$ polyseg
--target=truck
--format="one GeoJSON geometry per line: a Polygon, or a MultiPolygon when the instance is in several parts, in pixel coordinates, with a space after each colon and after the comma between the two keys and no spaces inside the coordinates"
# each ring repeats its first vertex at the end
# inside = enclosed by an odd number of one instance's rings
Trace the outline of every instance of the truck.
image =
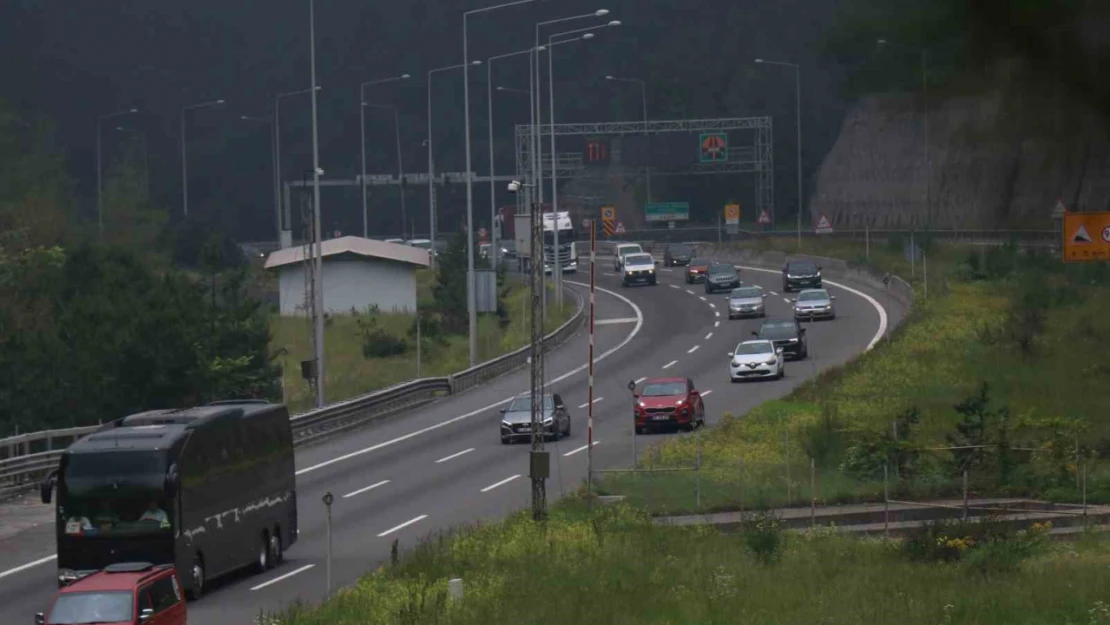
{"type": "Polygon", "coordinates": [[[562,267],[562,273],[576,273],[578,261],[576,235],[570,213],[566,211],[558,212],[545,212],[543,216],[544,255],[545,273],[549,274],[553,272],[556,262],[560,263],[562,267]],[[555,246],[555,235],[558,229],[558,250],[555,246]]]}

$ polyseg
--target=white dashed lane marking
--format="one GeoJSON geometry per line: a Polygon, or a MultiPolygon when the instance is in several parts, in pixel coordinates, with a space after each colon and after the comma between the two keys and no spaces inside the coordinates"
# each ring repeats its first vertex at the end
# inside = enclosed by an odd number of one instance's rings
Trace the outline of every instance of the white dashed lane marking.
{"type": "Polygon", "coordinates": [[[699,345],[696,345],[689,349],[687,353],[690,354],[691,354],[698,350],[699,349],[699,345]]]}
{"type": "Polygon", "coordinates": [[[679,361],[675,360],[674,360],[670,362],[663,366],[663,369],[667,369],[671,367],[677,363],[679,361]]]}

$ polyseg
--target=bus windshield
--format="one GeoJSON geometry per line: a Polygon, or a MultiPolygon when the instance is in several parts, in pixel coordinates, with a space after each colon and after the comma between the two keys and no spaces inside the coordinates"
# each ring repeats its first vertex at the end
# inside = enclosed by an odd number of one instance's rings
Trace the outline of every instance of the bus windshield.
{"type": "Polygon", "coordinates": [[[110,535],[115,536],[172,532],[172,502],[164,493],[164,478],[166,470],[166,453],[161,451],[105,451],[90,453],[73,453],[68,456],[62,479],[63,488],[59,489],[58,513],[65,532],[71,535],[110,535]]]}

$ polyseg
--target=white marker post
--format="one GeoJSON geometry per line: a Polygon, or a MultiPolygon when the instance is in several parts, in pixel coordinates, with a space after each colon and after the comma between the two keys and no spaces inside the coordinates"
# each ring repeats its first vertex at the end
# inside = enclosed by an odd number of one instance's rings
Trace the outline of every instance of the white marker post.
{"type": "Polygon", "coordinates": [[[596,233],[595,220],[591,219],[589,223],[590,237],[590,296],[588,358],[588,402],[587,447],[588,469],[588,488],[587,493],[588,509],[592,510],[592,472],[593,464],[592,460],[593,434],[594,378],[593,374],[594,354],[595,306],[596,243],[596,233]]]}

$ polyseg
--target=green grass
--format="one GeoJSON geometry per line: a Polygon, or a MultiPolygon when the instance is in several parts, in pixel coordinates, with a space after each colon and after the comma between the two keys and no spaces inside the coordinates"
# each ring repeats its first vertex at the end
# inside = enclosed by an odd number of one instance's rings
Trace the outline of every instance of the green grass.
{"type": "MultiPolygon", "coordinates": [[[[449,336],[445,345],[433,345],[421,355],[421,366],[418,373],[415,342],[405,354],[382,358],[365,358],[362,352],[362,335],[356,317],[351,315],[335,315],[325,329],[326,389],[329,402],[342,400],[419,377],[443,376],[469,368],[469,344],[466,336],[449,336]]],[[[271,320],[271,349],[275,351],[284,348],[287,352],[278,359],[283,365],[283,382],[285,401],[294,413],[314,406],[313,391],[301,375],[299,362],[311,358],[311,320],[304,318],[275,316],[271,320]]],[[[505,301],[510,321],[508,327],[500,328],[494,315],[480,314],[478,321],[478,361],[483,362],[525,346],[530,331],[527,326],[528,288],[513,284],[505,301]]],[[[392,336],[405,339],[416,316],[409,314],[374,314],[377,323],[392,336]]],[[[563,310],[558,310],[549,295],[546,332],[554,330],[574,313],[575,305],[572,300],[565,300],[563,310]]],[[[431,292],[435,277],[427,270],[418,273],[418,307],[427,310],[432,300],[431,292]]]]}
{"type": "Polygon", "coordinates": [[[874,539],[855,539],[822,532],[785,536],[777,563],[763,565],[745,548],[745,539],[701,527],[662,527],[651,524],[643,514],[623,507],[604,510],[589,520],[577,504],[561,506],[542,528],[523,516],[425,543],[395,565],[373,572],[320,607],[285,616],[285,625],[550,623],[667,624],[759,623],[788,625],[882,623],[933,625],[944,623],[1051,624],[1110,623],[1105,604],[1110,576],[1110,543],[1087,537],[1074,544],[1050,544],[1011,573],[984,576],[963,563],[913,563],[894,544],[874,539]],[[462,577],[465,597],[458,603],[447,599],[447,579],[462,577]]]}

